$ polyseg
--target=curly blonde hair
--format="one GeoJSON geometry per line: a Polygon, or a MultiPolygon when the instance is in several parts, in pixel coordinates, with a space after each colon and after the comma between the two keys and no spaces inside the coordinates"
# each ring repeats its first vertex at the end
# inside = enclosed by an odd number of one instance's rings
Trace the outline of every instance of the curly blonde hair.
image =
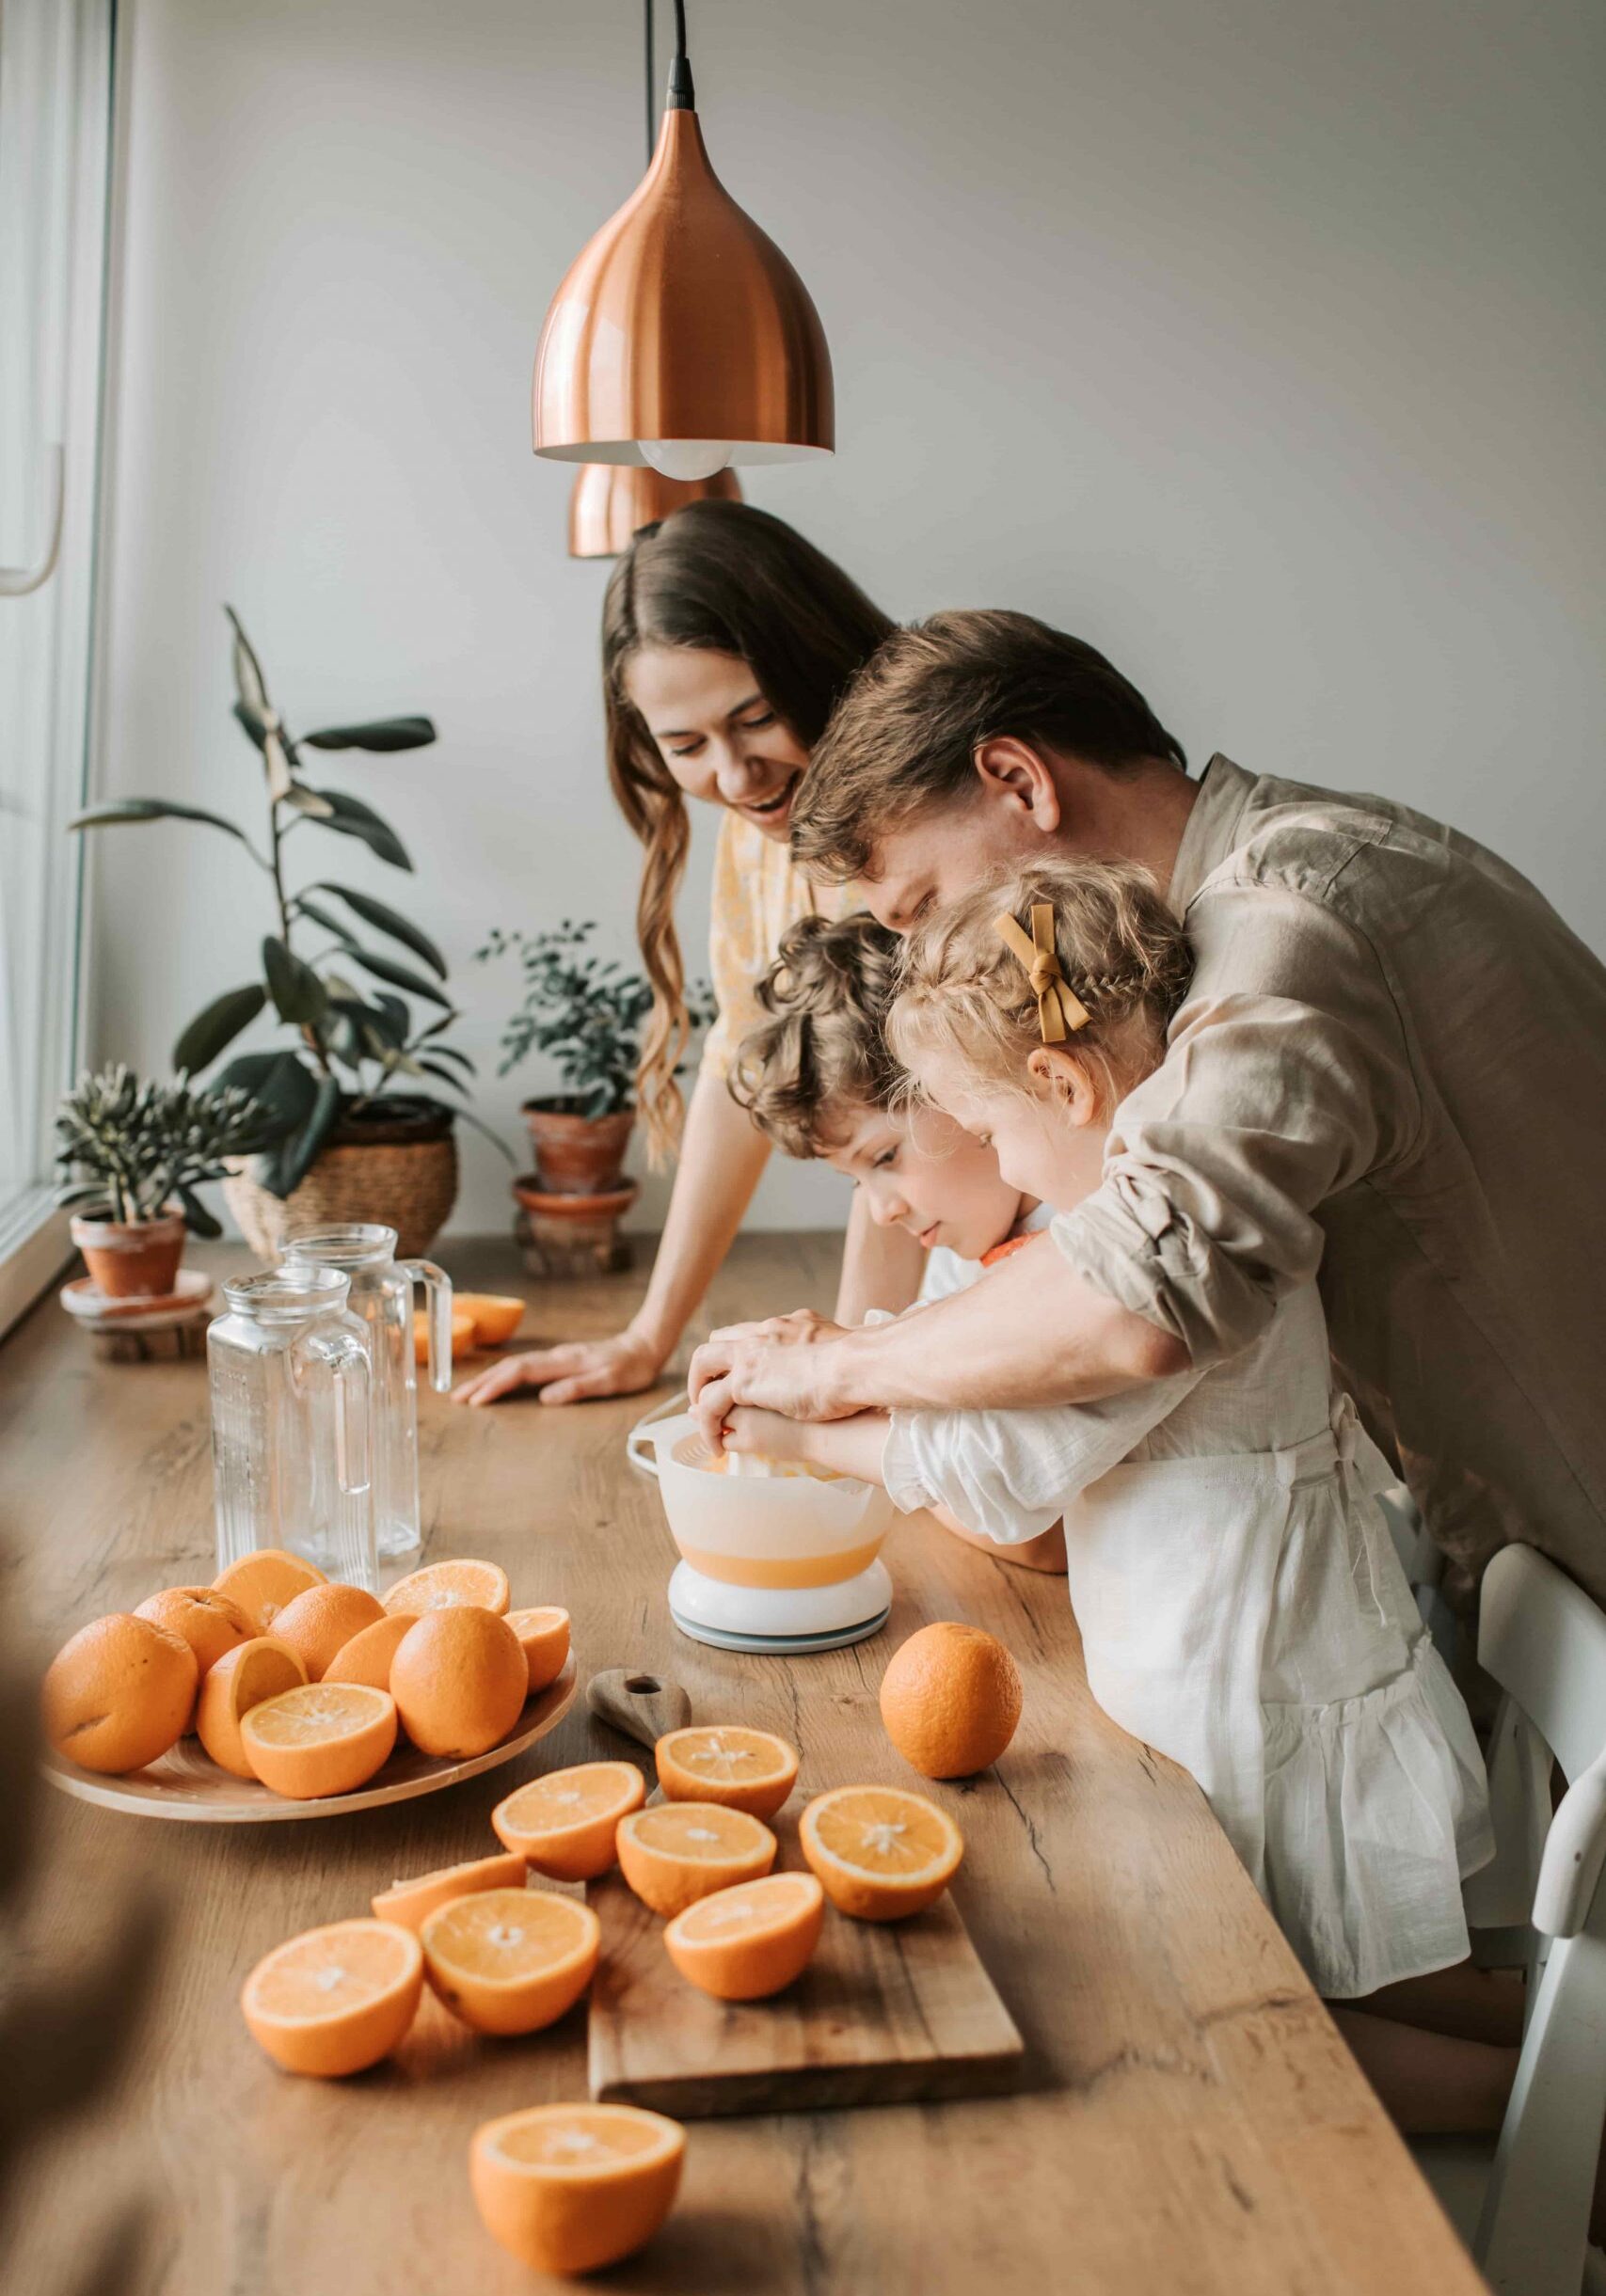
{"type": "Polygon", "coordinates": [[[1169,1023],[1185,992],[1194,963],[1188,942],[1148,872],[1132,865],[1076,862],[1049,862],[1001,872],[918,926],[905,943],[897,991],[884,1026],[891,1053],[910,1071],[933,1051],[951,1050],[982,1085],[1009,1084],[1029,1091],[1026,1063],[1042,1039],[1037,999],[1026,968],[995,928],[1000,914],[1011,914],[1029,935],[1033,905],[1046,905],[1053,912],[1056,953],[1066,983],[1090,1017],[1063,1048],[1099,1067],[1116,1098],[1162,1054],[1169,1023]]]}
{"type": "Polygon", "coordinates": [[[900,942],[866,910],[834,923],[813,915],[794,924],[782,938],[777,956],[755,990],[769,1019],[743,1037],[735,1056],[727,1088],[763,1132],[794,1159],[816,1158],[850,1110],[889,1107],[904,1079],[885,1040],[884,1024],[895,989],[900,942]]]}

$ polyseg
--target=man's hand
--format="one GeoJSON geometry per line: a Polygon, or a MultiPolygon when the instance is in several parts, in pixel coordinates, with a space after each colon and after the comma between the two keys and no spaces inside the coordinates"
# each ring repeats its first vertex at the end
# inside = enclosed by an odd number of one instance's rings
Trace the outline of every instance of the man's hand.
{"type": "Polygon", "coordinates": [[[837,1403],[831,1399],[828,1372],[834,1349],[842,1337],[837,1328],[805,1314],[774,1320],[774,1325],[735,1326],[731,1333],[718,1332],[693,1354],[688,1382],[692,1409],[706,1442],[713,1452],[723,1450],[723,1426],[737,1405],[750,1405],[791,1419],[820,1420],[850,1415],[858,1405],[837,1403]]]}

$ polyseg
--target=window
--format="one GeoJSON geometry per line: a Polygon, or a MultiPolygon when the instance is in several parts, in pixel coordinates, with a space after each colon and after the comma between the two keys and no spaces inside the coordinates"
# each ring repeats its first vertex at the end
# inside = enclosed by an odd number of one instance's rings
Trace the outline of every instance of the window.
{"type": "Polygon", "coordinates": [[[85,790],[94,642],[95,543],[106,274],[115,0],[5,0],[0,18],[0,1331],[53,1275],[66,1256],[65,1228],[51,1200],[54,1106],[75,1064],[80,843],[64,831],[85,790]]]}

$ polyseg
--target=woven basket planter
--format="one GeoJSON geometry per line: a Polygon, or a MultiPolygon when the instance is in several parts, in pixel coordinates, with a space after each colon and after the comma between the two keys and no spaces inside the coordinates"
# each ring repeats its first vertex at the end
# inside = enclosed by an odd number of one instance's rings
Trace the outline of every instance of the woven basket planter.
{"type": "Polygon", "coordinates": [[[284,1237],[294,1230],[348,1222],[379,1222],[398,1230],[398,1257],[416,1258],[427,1253],[450,1214],[458,1191],[458,1161],[455,1138],[449,1131],[444,1137],[395,1144],[336,1145],[325,1149],[287,1200],[275,1197],[252,1179],[246,1161],[236,1162],[221,1186],[226,1205],[253,1252],[264,1265],[276,1264],[284,1237]]]}

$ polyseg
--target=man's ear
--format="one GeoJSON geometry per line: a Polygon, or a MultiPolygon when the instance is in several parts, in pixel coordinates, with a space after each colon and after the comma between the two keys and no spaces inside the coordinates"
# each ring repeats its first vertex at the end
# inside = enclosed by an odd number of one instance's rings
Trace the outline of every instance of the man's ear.
{"type": "Polygon", "coordinates": [[[1087,1062],[1063,1047],[1042,1045],[1033,1049],[1026,1063],[1028,1075],[1045,1090],[1057,1112],[1080,1128],[1091,1122],[1099,1114],[1100,1095],[1092,1070],[1087,1062]]]}
{"type": "Polygon", "coordinates": [[[1028,744],[1012,736],[999,736],[982,742],[974,753],[974,765],[983,794],[1000,799],[1027,815],[1032,827],[1048,836],[1056,833],[1060,827],[1061,812],[1058,792],[1051,768],[1043,757],[1028,744]]]}

